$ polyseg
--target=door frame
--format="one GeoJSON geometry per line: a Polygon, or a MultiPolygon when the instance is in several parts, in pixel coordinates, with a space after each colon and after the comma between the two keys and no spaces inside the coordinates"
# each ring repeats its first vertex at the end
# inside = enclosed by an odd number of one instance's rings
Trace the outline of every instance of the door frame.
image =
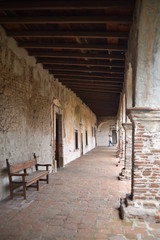
{"type": "Polygon", "coordinates": [[[58,99],[54,99],[51,107],[52,125],[52,150],[53,164],[55,172],[57,171],[57,164],[55,152],[56,150],[56,120],[58,114],[59,124],[59,167],[64,167],[64,161],[63,144],[63,140],[64,136],[63,132],[63,112],[61,104],[59,100],[58,99]]]}
{"type": "Polygon", "coordinates": [[[80,154],[83,155],[84,154],[83,151],[83,132],[80,133],[81,145],[81,149],[80,154]]]}

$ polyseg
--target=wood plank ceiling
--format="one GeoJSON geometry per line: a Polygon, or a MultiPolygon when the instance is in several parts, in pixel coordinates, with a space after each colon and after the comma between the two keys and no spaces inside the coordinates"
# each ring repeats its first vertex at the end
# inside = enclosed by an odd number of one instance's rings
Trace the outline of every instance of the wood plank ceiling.
{"type": "Polygon", "coordinates": [[[27,49],[29,54],[36,57],[38,63],[42,63],[44,68],[49,70],[61,83],[69,88],[77,94],[91,109],[97,116],[116,116],[124,78],[125,53],[127,50],[127,43],[131,26],[134,7],[134,0],[85,0],[63,1],[59,0],[51,1],[25,1],[21,0],[17,1],[1,1],[0,3],[0,24],[5,28],[7,35],[15,38],[19,46],[27,49]]]}

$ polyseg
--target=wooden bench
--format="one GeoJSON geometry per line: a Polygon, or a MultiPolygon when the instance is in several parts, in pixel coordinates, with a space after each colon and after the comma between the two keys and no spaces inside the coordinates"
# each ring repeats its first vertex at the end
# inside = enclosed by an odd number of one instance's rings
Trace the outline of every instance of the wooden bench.
{"type": "Polygon", "coordinates": [[[12,200],[13,198],[13,194],[16,195],[24,196],[24,199],[26,199],[26,189],[29,187],[36,187],[38,192],[39,188],[39,181],[46,181],[48,185],[49,181],[49,169],[48,169],[51,164],[38,164],[36,158],[33,158],[35,159],[25,161],[25,162],[13,164],[8,163],[10,162],[6,158],[7,166],[9,180],[10,190],[10,196],[12,200]],[[21,186],[23,187],[23,192],[22,194],[15,192],[14,191],[15,188],[21,186]],[[38,170],[39,165],[40,166],[42,167],[46,166],[46,170],[38,170]],[[32,171],[31,173],[27,172],[28,169],[32,169],[32,171]],[[35,186],[32,184],[36,183],[36,185],[35,186]],[[34,172],[33,170],[34,168],[34,172]]]}

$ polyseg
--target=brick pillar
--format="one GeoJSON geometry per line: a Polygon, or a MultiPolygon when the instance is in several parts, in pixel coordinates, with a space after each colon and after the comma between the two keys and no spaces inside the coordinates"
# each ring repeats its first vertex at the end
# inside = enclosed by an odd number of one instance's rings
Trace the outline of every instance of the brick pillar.
{"type": "Polygon", "coordinates": [[[132,123],[124,123],[121,125],[123,125],[125,132],[125,144],[124,148],[125,146],[124,157],[124,167],[121,171],[121,172],[119,176],[119,180],[121,180],[130,179],[131,177],[132,161],[132,123]]]}
{"type": "Polygon", "coordinates": [[[132,192],[130,196],[125,199],[125,201],[121,199],[121,209],[122,217],[127,218],[133,218],[146,219],[150,221],[156,222],[160,222],[160,109],[151,109],[133,108],[129,110],[129,116],[134,126],[133,131],[133,157],[132,188],[132,192]]]}
{"type": "Polygon", "coordinates": [[[119,159],[120,161],[124,160],[125,150],[125,132],[121,124],[120,129],[119,144],[119,159]]]}

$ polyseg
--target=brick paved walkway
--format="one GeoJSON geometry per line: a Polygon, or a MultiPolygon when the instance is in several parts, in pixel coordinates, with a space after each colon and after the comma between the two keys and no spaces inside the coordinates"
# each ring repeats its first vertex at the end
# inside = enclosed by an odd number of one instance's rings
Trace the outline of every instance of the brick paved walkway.
{"type": "Polygon", "coordinates": [[[149,224],[142,222],[126,222],[119,219],[118,209],[119,205],[119,199],[129,190],[130,186],[129,182],[122,182],[117,180],[118,173],[122,167],[122,163],[116,168],[117,159],[115,157],[115,150],[112,148],[98,147],[84,156],[74,161],[50,177],[50,184],[41,183],[40,191],[36,192],[33,188],[27,191],[27,200],[25,201],[20,197],[15,197],[14,200],[7,199],[0,203],[0,240],[8,240],[12,239],[16,240],[21,239],[31,240],[36,239],[61,240],[70,240],[74,239],[79,240],[92,240],[96,239],[101,240],[121,240],[130,239],[145,240],[160,239],[160,224],[149,224]]]}

